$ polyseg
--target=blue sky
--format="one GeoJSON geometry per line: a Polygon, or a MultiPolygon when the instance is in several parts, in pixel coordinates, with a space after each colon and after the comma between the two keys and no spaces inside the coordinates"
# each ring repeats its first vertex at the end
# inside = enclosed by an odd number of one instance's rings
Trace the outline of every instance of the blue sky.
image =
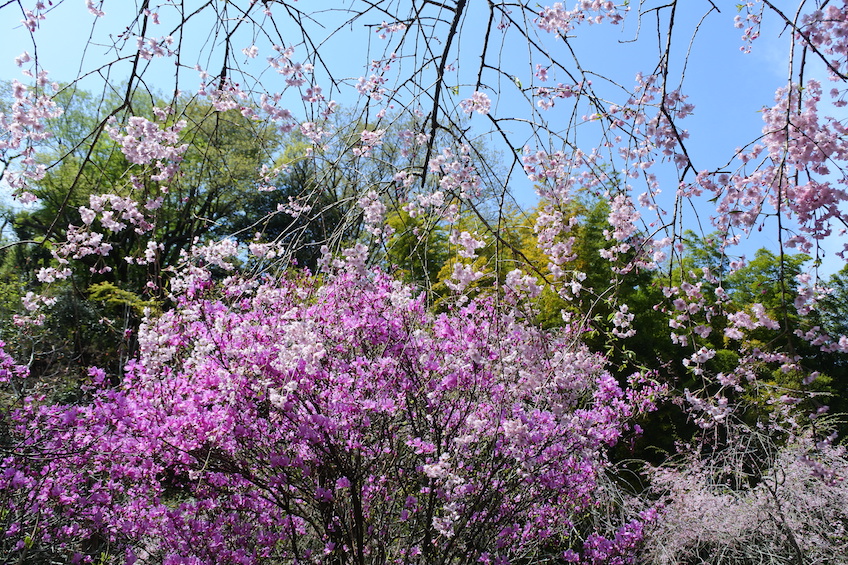
{"type": "MultiPolygon", "coordinates": [[[[745,141],[758,134],[761,126],[758,110],[771,102],[775,89],[786,82],[785,41],[766,34],[756,42],[752,54],[740,53],[741,31],[733,27],[733,16],[737,13],[732,3],[726,3],[722,14],[711,14],[704,22],[692,46],[684,87],[697,109],[691,120],[692,142],[705,152],[718,154],[733,139],[745,141]]],[[[121,30],[137,1],[106,1],[103,6],[106,16],[98,20],[88,13],[82,0],[54,0],[55,5],[34,35],[38,45],[36,50],[29,32],[20,25],[20,12],[12,5],[0,11],[0,77],[6,80],[20,77],[20,71],[14,64],[14,57],[25,51],[38,55],[40,64],[57,80],[68,80],[114,57],[108,46],[109,38],[121,30]],[[94,43],[86,48],[90,35],[94,43]]],[[[646,17],[638,31],[636,18],[628,17],[623,26],[599,25],[579,27],[571,41],[585,68],[599,71],[630,87],[637,71],[649,72],[657,57],[655,31],[646,17]]],[[[353,79],[363,74],[368,60],[366,49],[369,40],[374,46],[381,41],[372,34],[363,33],[361,23],[326,45],[335,69],[343,69],[340,75],[353,79]]],[[[677,52],[684,53],[692,35],[688,33],[705,11],[707,1],[687,0],[678,12],[678,29],[674,38],[677,52]]],[[[151,84],[165,90],[173,85],[173,64],[171,60],[159,59],[151,62],[151,84]]],[[[529,83],[529,68],[525,51],[508,45],[503,58],[513,69],[525,69],[524,83],[529,83]]],[[[471,11],[466,24],[472,28],[463,37],[470,48],[479,39],[473,36],[474,19],[485,16],[471,11]]],[[[184,72],[181,86],[191,89],[196,84],[196,73],[184,72]]],[[[341,3],[312,0],[309,7],[333,6],[341,3]]],[[[149,35],[164,35],[168,29],[164,21],[158,29],[151,29],[149,35]]],[[[680,59],[672,62],[672,76],[678,74],[682,63],[680,59]]],[[[254,69],[262,65],[267,47],[253,63],[254,69]]],[[[129,67],[126,63],[112,76],[126,76],[129,67]]],[[[82,84],[95,86],[102,80],[98,75],[82,84]]],[[[191,40],[200,43],[208,41],[201,31],[191,40]]],[[[246,48],[253,38],[245,34],[244,41],[246,48]]],[[[234,56],[235,61],[248,62],[245,57],[234,56]]],[[[204,29],[202,23],[192,28],[196,31],[204,29]]],[[[341,22],[337,15],[330,21],[341,22]]]]}
{"type": "MultiPolygon", "coordinates": [[[[759,109],[772,103],[775,90],[786,83],[788,39],[781,33],[781,22],[765,20],[763,36],[754,43],[752,54],[741,53],[741,30],[734,28],[735,2],[714,2],[723,12],[711,14],[700,23],[697,36],[691,34],[712,3],[705,0],[680,1],[673,41],[677,58],[670,61],[671,76],[679,76],[686,62],[683,90],[695,106],[695,113],[681,123],[691,134],[687,144],[696,169],[717,169],[731,159],[735,149],[758,138],[763,127],[759,109]]],[[[21,14],[15,4],[0,11],[0,79],[20,78],[20,71],[12,60],[23,51],[38,55],[40,67],[49,70],[52,79],[64,82],[94,69],[115,57],[109,46],[136,8],[137,1],[107,0],[102,6],[107,15],[99,21],[86,11],[84,0],[54,0],[54,7],[35,34],[36,47],[29,32],[20,25],[21,14]]],[[[639,22],[632,12],[622,26],[601,25],[579,27],[570,42],[584,69],[592,69],[629,88],[637,71],[652,72],[658,53],[656,26],[650,13],[639,22]]],[[[346,78],[351,86],[359,76],[367,75],[368,47],[377,47],[381,40],[358,22],[330,38],[322,49],[337,78],[346,78]]],[[[507,34],[499,63],[526,86],[533,81],[526,50],[516,34],[507,34]]],[[[477,55],[481,39],[476,32],[484,22],[485,13],[474,11],[484,4],[472,1],[459,41],[460,57],[477,55]]],[[[239,32],[238,39],[247,47],[254,43],[260,48],[260,55],[251,61],[239,53],[233,57],[249,73],[263,80],[280,80],[263,69],[269,42],[260,36],[239,32]]],[[[171,59],[153,59],[145,75],[148,86],[169,93],[174,86],[174,67],[171,59]]],[[[496,115],[506,115],[521,102],[512,84],[486,81],[496,115]]],[[[324,32],[315,26],[317,37],[329,36],[333,28],[344,23],[339,14],[322,11],[351,3],[312,0],[298,4],[301,8],[317,12],[331,23],[324,32]]],[[[191,34],[183,38],[185,52],[195,51],[215,40],[209,36],[210,20],[194,20],[191,34]]],[[[518,203],[531,206],[535,198],[527,182],[517,178],[511,181],[518,203]]],[[[469,97],[473,90],[472,78],[458,70],[452,80],[457,87],[456,100],[469,97]]],[[[196,90],[197,72],[182,71],[178,87],[189,92],[196,90]]],[[[752,237],[747,247],[773,246],[776,242],[769,238],[767,230],[752,237]]],[[[668,187],[664,192],[673,194],[676,182],[672,167],[657,173],[668,187]]],[[[109,79],[117,84],[128,75],[128,61],[110,70],[109,79]]],[[[84,88],[97,89],[103,83],[104,70],[80,83],[84,88]]],[[[560,58],[566,54],[564,45],[547,37],[547,46],[560,58]]],[[[149,29],[148,37],[168,34],[168,22],[163,15],[163,24],[149,29]]],[[[472,116],[471,125],[483,134],[487,125],[484,117],[472,116]]],[[[599,93],[618,95],[599,78],[593,82],[599,93]]],[[[333,97],[345,105],[355,101],[351,93],[338,93],[333,97]]],[[[562,107],[546,115],[555,127],[562,107]]],[[[207,59],[210,72],[216,72],[220,64],[207,59]]],[[[700,212],[704,224],[710,209],[705,206],[700,212]]],[[[364,22],[380,24],[377,14],[364,22]]],[[[841,265],[833,262],[826,270],[837,270],[841,265]]],[[[283,37],[294,31],[283,28],[283,37]]],[[[590,134],[585,149],[592,143],[590,134]]],[[[569,117],[562,115],[563,125],[569,117]]]]}

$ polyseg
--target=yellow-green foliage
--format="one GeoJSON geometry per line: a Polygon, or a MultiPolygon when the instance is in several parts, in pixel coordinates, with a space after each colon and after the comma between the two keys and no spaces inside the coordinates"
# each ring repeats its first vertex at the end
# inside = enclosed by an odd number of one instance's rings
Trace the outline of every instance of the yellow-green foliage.
{"type": "Polygon", "coordinates": [[[142,316],[147,308],[154,312],[158,311],[158,302],[151,300],[144,300],[134,293],[119,288],[110,282],[99,282],[91,285],[88,290],[90,300],[101,302],[111,310],[118,311],[130,308],[138,316],[142,316]]]}

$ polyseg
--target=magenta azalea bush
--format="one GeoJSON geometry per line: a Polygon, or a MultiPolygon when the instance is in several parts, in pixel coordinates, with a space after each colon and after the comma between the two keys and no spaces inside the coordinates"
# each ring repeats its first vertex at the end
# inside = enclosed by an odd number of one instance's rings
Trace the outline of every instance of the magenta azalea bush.
{"type": "Polygon", "coordinates": [[[599,479],[607,465],[606,450],[627,433],[631,417],[651,407],[656,387],[622,388],[605,369],[602,357],[589,353],[568,330],[544,333],[494,297],[481,298],[437,315],[429,314],[423,297],[381,272],[347,269],[320,280],[304,275],[253,280],[232,277],[217,284],[196,278],[177,299],[176,307],[141,327],[140,352],[120,385],[112,388],[101,370],[93,369],[88,401],[75,406],[45,405],[30,397],[12,415],[7,439],[14,447],[2,463],[1,489],[9,510],[2,515],[6,550],[22,560],[47,549],[78,561],[118,555],[130,563],[511,563],[557,561],[629,563],[641,537],[641,520],[623,523],[617,532],[596,531],[587,517],[600,499],[599,479]]]}

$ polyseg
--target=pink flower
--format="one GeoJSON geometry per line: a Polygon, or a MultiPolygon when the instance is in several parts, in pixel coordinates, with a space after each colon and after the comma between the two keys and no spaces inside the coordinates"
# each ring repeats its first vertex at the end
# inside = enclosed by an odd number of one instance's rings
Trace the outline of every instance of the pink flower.
{"type": "Polygon", "coordinates": [[[470,114],[475,111],[480,114],[485,115],[489,113],[491,106],[491,102],[488,96],[484,92],[475,91],[471,98],[464,100],[460,102],[460,107],[466,114],[470,114]]]}

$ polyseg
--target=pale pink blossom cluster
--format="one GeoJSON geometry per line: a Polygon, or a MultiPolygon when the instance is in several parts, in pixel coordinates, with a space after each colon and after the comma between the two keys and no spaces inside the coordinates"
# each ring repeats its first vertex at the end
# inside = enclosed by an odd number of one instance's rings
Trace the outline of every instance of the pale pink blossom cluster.
{"type": "Polygon", "coordinates": [[[311,76],[314,70],[314,66],[310,63],[292,62],[291,58],[294,54],[294,48],[275,44],[272,48],[280,55],[268,57],[267,61],[270,67],[280,74],[286,77],[285,81],[288,86],[299,87],[307,83],[307,75],[311,76]]]}
{"type": "MultiPolygon", "coordinates": [[[[414,218],[420,215],[429,209],[434,209],[438,210],[444,206],[446,201],[444,191],[437,190],[432,192],[421,194],[417,194],[415,200],[410,201],[404,206],[403,210],[410,214],[410,216],[414,218]]],[[[410,186],[414,181],[414,177],[405,172],[395,174],[396,182],[401,182],[406,186],[410,186]]]]}
{"type": "Polygon", "coordinates": [[[608,216],[608,221],[613,230],[604,230],[604,236],[609,240],[613,240],[622,242],[626,241],[634,235],[638,230],[638,222],[641,217],[641,213],[637,210],[630,199],[625,194],[617,194],[610,200],[611,210],[608,216]]]}
{"type": "MultiPolygon", "coordinates": [[[[176,269],[173,277],[169,279],[168,289],[171,297],[184,296],[190,298],[198,297],[211,288],[215,277],[212,271],[212,266],[230,273],[235,267],[234,261],[240,256],[242,250],[233,239],[225,239],[218,241],[210,240],[203,245],[196,237],[190,250],[180,250],[180,263],[176,269]]],[[[165,347],[158,357],[163,363],[168,360],[167,351],[165,347]]],[[[237,291],[239,286],[231,285],[231,290],[237,291]]],[[[158,246],[151,251],[158,252],[158,246]]]]}
{"type": "Polygon", "coordinates": [[[313,145],[320,146],[330,137],[332,136],[332,131],[326,129],[316,122],[304,122],[300,124],[300,130],[301,134],[311,141],[313,145]]]}
{"type": "Polygon", "coordinates": [[[78,227],[70,224],[67,229],[66,237],[66,241],[53,250],[53,254],[55,258],[64,260],[66,264],[68,259],[79,259],[91,255],[107,256],[112,250],[112,245],[104,240],[104,234],[92,231],[88,229],[78,227]]]}
{"type": "MultiPolygon", "coordinates": [[[[400,200],[409,200],[409,193],[415,181],[416,177],[407,170],[400,170],[394,174],[392,178],[394,185],[395,192],[400,200]]],[[[408,202],[403,206],[403,210],[409,213],[414,217],[418,213],[417,206],[410,202],[408,202]]]]}
{"type": "MultiPolygon", "coordinates": [[[[585,87],[591,86],[591,81],[581,82],[571,85],[560,83],[555,87],[538,87],[535,91],[534,95],[538,98],[537,105],[544,110],[548,110],[554,107],[556,99],[564,99],[579,96],[585,87]]],[[[536,74],[543,80],[547,80],[547,72],[542,73],[543,69],[539,69],[536,74]]]]}
{"type": "Polygon", "coordinates": [[[819,287],[812,284],[813,278],[809,273],[802,273],[796,276],[797,285],[795,288],[796,297],[794,301],[794,306],[799,315],[805,316],[809,314],[815,309],[820,297],[830,293],[830,289],[819,287]]]}
{"type": "Polygon", "coordinates": [[[384,136],[386,132],[385,128],[375,130],[363,130],[360,134],[360,142],[359,146],[353,148],[353,155],[359,157],[370,157],[373,149],[382,145],[384,136]]]}
{"type": "Polygon", "coordinates": [[[476,239],[480,237],[476,232],[472,234],[466,231],[458,232],[457,230],[453,230],[449,238],[449,242],[458,247],[457,254],[461,257],[471,259],[477,256],[476,250],[485,247],[485,239],[476,239]]]}
{"type": "Polygon", "coordinates": [[[203,96],[208,96],[215,110],[222,112],[233,110],[240,109],[245,117],[254,117],[255,111],[248,103],[249,95],[237,84],[227,79],[216,82],[206,83],[209,79],[208,72],[200,70],[200,75],[201,81],[198,91],[198,95],[203,96]]]}
{"type": "MultiPolygon", "coordinates": [[[[599,251],[600,256],[610,261],[616,261],[621,255],[633,250],[644,252],[647,248],[638,233],[638,222],[641,218],[641,213],[637,210],[628,196],[624,194],[617,194],[610,202],[610,212],[608,216],[608,221],[612,230],[604,229],[603,234],[607,241],[613,241],[618,243],[609,247],[604,248],[599,251]]],[[[632,265],[646,268],[654,267],[650,263],[640,259],[632,265]]]]}
{"type": "Polygon", "coordinates": [[[72,274],[70,268],[66,267],[57,268],[55,267],[41,267],[36,274],[36,278],[39,282],[47,284],[54,282],[57,280],[63,280],[68,278],[72,274]]]}
{"type": "Polygon", "coordinates": [[[525,273],[518,269],[514,269],[507,274],[505,281],[505,287],[518,295],[523,297],[536,298],[539,296],[544,288],[544,286],[539,284],[537,277],[525,273]]]}
{"type": "MultiPolygon", "coordinates": [[[[266,115],[269,120],[279,123],[279,127],[282,132],[287,133],[293,130],[298,124],[289,109],[279,107],[279,103],[282,98],[282,94],[278,93],[271,95],[264,93],[260,97],[259,106],[266,115]]],[[[331,104],[336,105],[332,101],[331,104]]]]}
{"type": "Polygon", "coordinates": [[[131,224],[137,234],[143,234],[149,231],[153,226],[139,209],[139,203],[128,197],[122,197],[112,194],[103,194],[99,195],[90,195],[89,200],[89,207],[79,206],[79,213],[85,225],[90,226],[99,213],[101,226],[113,232],[120,232],[131,224]]]}
{"type": "Polygon", "coordinates": [[[206,244],[196,245],[192,248],[190,255],[193,259],[200,260],[203,265],[211,265],[227,271],[234,270],[233,260],[239,255],[240,251],[237,242],[233,239],[228,238],[219,241],[209,240],[206,244]]]}
{"type": "Polygon", "coordinates": [[[284,213],[294,218],[297,218],[305,214],[307,214],[313,209],[313,205],[309,202],[308,198],[302,197],[297,197],[297,198],[288,195],[287,202],[277,204],[276,211],[284,213]]]}
{"type": "Polygon", "coordinates": [[[800,233],[795,233],[786,243],[804,252],[810,252],[815,241],[824,239],[832,233],[834,223],[843,224],[848,218],[841,208],[848,197],[843,178],[830,179],[833,166],[844,167],[848,157],[848,129],[841,121],[831,118],[821,121],[818,108],[822,94],[821,85],[812,79],[803,87],[793,85],[779,89],[775,95],[776,105],[763,110],[764,125],[762,142],[737,155],[742,165],[735,174],[702,174],[698,176],[699,186],[716,195],[718,202],[713,222],[717,229],[725,233],[732,227],[739,227],[747,232],[756,226],[766,205],[797,221],[800,233]],[[751,172],[744,170],[753,165],[751,172]]]}
{"type": "Polygon", "coordinates": [[[359,206],[363,211],[363,220],[367,231],[374,235],[380,235],[386,233],[386,230],[390,230],[389,226],[384,225],[384,221],[386,209],[385,205],[381,202],[379,194],[374,190],[370,190],[357,201],[359,206]]]}
{"type": "Polygon", "coordinates": [[[295,51],[294,47],[286,47],[283,45],[273,44],[272,49],[279,54],[275,56],[268,56],[267,59],[268,65],[282,75],[287,76],[294,74],[295,70],[292,65],[292,61],[291,59],[295,51]]]}
{"type": "MultiPolygon", "coordinates": [[[[587,154],[577,149],[568,154],[562,152],[550,153],[525,147],[522,157],[524,170],[537,192],[543,199],[534,227],[539,249],[547,255],[549,260],[547,267],[554,278],[563,282],[558,292],[564,297],[574,296],[582,290],[586,276],[583,272],[566,270],[565,265],[575,258],[573,247],[575,240],[571,233],[578,221],[576,216],[565,218],[559,208],[565,209],[570,205],[573,193],[579,190],[595,191],[610,180],[603,168],[596,153],[587,154]]],[[[614,251],[604,250],[612,259],[614,251]]],[[[631,244],[622,242],[623,247],[631,244]]]]}
{"type": "MultiPolygon", "coordinates": [[[[35,32],[38,28],[41,21],[45,20],[45,13],[49,7],[42,1],[38,1],[32,10],[23,8],[24,18],[21,22],[31,33],[35,32]]],[[[48,3],[52,6],[52,1],[48,3]]]]}
{"type": "Polygon", "coordinates": [[[612,319],[613,327],[611,331],[613,335],[619,338],[627,338],[636,335],[636,330],[632,327],[632,323],[635,318],[635,314],[629,311],[629,306],[626,304],[621,304],[613,315],[612,319]]]}
{"type": "MultiPolygon", "coordinates": [[[[800,328],[793,331],[795,335],[811,345],[819,348],[822,352],[831,353],[835,352],[842,353],[848,353],[848,336],[842,335],[834,337],[823,331],[821,327],[817,325],[805,330],[800,328]]],[[[812,373],[805,380],[804,384],[808,384],[817,378],[818,374],[812,373]]]]}
{"type": "Polygon", "coordinates": [[[248,250],[250,254],[257,258],[270,260],[284,254],[285,250],[281,245],[272,243],[266,243],[252,242],[248,244],[248,250]]]}
{"type": "MultiPolygon", "coordinates": [[[[35,201],[36,197],[29,191],[29,181],[42,179],[45,173],[45,165],[35,160],[35,146],[49,137],[51,133],[47,127],[47,120],[61,115],[63,110],[56,105],[49,94],[57,87],[48,83],[46,72],[40,71],[37,80],[38,89],[34,92],[25,85],[16,80],[11,81],[11,92],[13,99],[8,115],[0,111],[0,156],[8,156],[11,151],[17,150],[23,158],[20,162],[20,168],[13,170],[8,168],[4,170],[3,179],[13,189],[15,197],[21,202],[28,203],[35,201]],[[41,95],[36,93],[41,89],[41,95]]],[[[25,59],[22,55],[21,62],[25,59]]]]}
{"type": "Polygon", "coordinates": [[[104,17],[105,13],[102,9],[103,4],[103,0],[97,2],[94,0],[86,0],[86,6],[89,12],[93,15],[98,18],[104,17]]]}
{"type": "Polygon", "coordinates": [[[727,318],[730,325],[724,330],[725,336],[731,339],[740,339],[744,336],[741,330],[753,330],[760,327],[776,330],[780,327],[778,323],[767,315],[762,304],[757,303],[750,306],[750,314],[744,311],[735,312],[728,315],[727,318]]]}
{"type": "Polygon", "coordinates": [[[613,24],[618,24],[622,22],[629,7],[626,3],[618,4],[611,0],[580,0],[574,10],[566,10],[562,2],[557,2],[552,6],[544,7],[534,21],[537,26],[544,31],[564,36],[581,23],[598,24],[606,20],[613,24]]]}
{"type": "Polygon", "coordinates": [[[375,31],[381,39],[385,39],[391,34],[404,31],[409,27],[403,22],[398,22],[388,23],[384,20],[375,30],[375,31]]]}
{"type": "Polygon", "coordinates": [[[549,260],[547,267],[555,279],[561,279],[565,274],[563,266],[576,258],[572,248],[576,241],[574,236],[568,235],[577,224],[577,216],[572,216],[568,221],[564,221],[563,214],[553,206],[546,203],[539,212],[534,225],[538,248],[547,255],[549,260]]]}
{"type": "MultiPolygon", "coordinates": [[[[679,128],[675,122],[690,115],[695,108],[679,90],[665,91],[657,75],[645,75],[637,73],[635,89],[624,105],[611,104],[607,106],[606,112],[584,117],[588,120],[607,120],[611,129],[625,132],[629,140],[627,145],[619,145],[618,152],[625,161],[626,173],[630,179],[646,175],[645,171],[650,168],[658,161],[672,161],[678,169],[686,170],[691,166],[683,143],[689,136],[688,132],[679,128]]],[[[655,176],[648,174],[646,178],[649,190],[656,191],[659,185],[655,176]]],[[[613,139],[616,144],[621,142],[620,136],[613,139]]],[[[608,142],[610,147],[615,144],[608,142]]]]}
{"type": "MultiPolygon", "coordinates": [[[[834,291],[832,289],[813,284],[813,277],[808,273],[801,273],[795,277],[798,284],[795,288],[796,296],[793,303],[795,309],[800,316],[807,316],[818,309],[820,300],[834,291]]],[[[827,334],[818,324],[806,329],[798,328],[794,330],[795,335],[824,352],[833,352],[848,353],[848,336],[842,335],[834,336],[827,334]]]]}
{"type": "MultiPolygon", "coordinates": [[[[154,226],[139,209],[139,203],[131,198],[119,196],[112,194],[91,195],[89,199],[89,207],[79,206],[79,212],[84,226],[69,225],[66,232],[65,240],[51,251],[53,257],[62,268],[58,269],[51,267],[40,269],[38,276],[39,281],[47,283],[66,278],[72,273],[68,266],[70,260],[76,260],[93,255],[105,257],[113,251],[113,245],[107,239],[107,234],[95,230],[94,220],[99,220],[99,227],[112,233],[119,233],[131,226],[137,235],[148,233],[154,226]]],[[[126,262],[142,264],[150,261],[151,247],[149,243],[142,257],[124,256],[126,262]]],[[[89,268],[94,272],[108,272],[112,269],[107,266],[89,268]]]]}
{"type": "Polygon", "coordinates": [[[456,262],[453,267],[450,279],[445,281],[445,284],[452,290],[461,294],[466,289],[468,285],[476,281],[485,276],[485,273],[476,269],[474,265],[456,262]]]}
{"type": "Polygon", "coordinates": [[[831,55],[829,73],[832,78],[836,78],[836,72],[844,74],[848,71],[848,5],[836,2],[822,7],[802,16],[797,36],[805,42],[816,47],[826,54],[831,55]]]}
{"type": "Polygon", "coordinates": [[[597,154],[588,154],[577,148],[567,154],[561,151],[550,153],[543,150],[533,150],[528,145],[523,148],[522,161],[524,171],[539,196],[555,205],[565,205],[571,200],[572,194],[577,188],[583,188],[589,190],[594,190],[610,179],[604,171],[595,169],[601,162],[597,154]]]}
{"type": "Polygon", "coordinates": [[[257,190],[261,192],[273,192],[278,188],[274,185],[275,181],[280,174],[289,170],[290,166],[285,164],[271,168],[266,164],[262,164],[258,172],[257,179],[257,190]]]}
{"type": "Polygon", "coordinates": [[[480,196],[481,180],[471,157],[471,148],[463,144],[458,155],[448,148],[444,149],[442,153],[430,160],[429,167],[430,172],[440,174],[439,186],[445,192],[461,199],[468,199],[480,196]]]}
{"type": "Polygon", "coordinates": [[[475,91],[472,95],[472,97],[461,101],[460,103],[460,107],[464,113],[469,114],[476,112],[483,115],[487,115],[491,108],[491,101],[486,93],[475,91]]]}
{"type": "Polygon", "coordinates": [[[752,48],[752,44],[760,35],[764,6],[761,0],[755,1],[747,1],[738,5],[738,9],[740,13],[734,16],[734,26],[739,29],[743,29],[743,34],[741,37],[743,44],[739,49],[745,53],[750,53],[752,48]]]}
{"type": "MultiPolygon", "coordinates": [[[[141,11],[143,15],[147,17],[151,20],[153,24],[158,25],[161,23],[159,19],[159,13],[151,10],[147,8],[141,11]]],[[[98,17],[102,17],[102,11],[98,17]]],[[[101,8],[103,0],[99,0],[101,1],[101,8]]]]}
{"type": "Polygon", "coordinates": [[[669,316],[667,325],[674,330],[671,335],[672,342],[683,347],[689,346],[691,334],[704,338],[708,337],[712,332],[710,323],[719,311],[717,306],[730,299],[719,286],[715,291],[716,297],[716,306],[708,306],[704,292],[704,286],[706,282],[717,283],[708,268],[699,273],[691,270],[687,273],[686,279],[682,280],[678,286],[666,286],[662,290],[664,296],[671,299],[671,310],[663,306],[654,307],[669,316]],[[704,314],[703,323],[698,322],[694,316],[704,314]]]}
{"type": "Polygon", "coordinates": [[[314,85],[307,88],[304,93],[301,97],[303,100],[312,104],[317,104],[326,100],[323,94],[323,88],[319,85],[314,85]]]}
{"type": "Polygon", "coordinates": [[[373,74],[367,79],[364,77],[359,77],[356,86],[357,91],[363,96],[366,96],[375,101],[381,101],[387,91],[383,85],[388,81],[385,77],[373,74]]]}
{"type": "Polygon", "coordinates": [[[163,127],[142,117],[134,116],[129,118],[123,133],[113,120],[106,130],[110,137],[121,144],[121,150],[130,162],[136,164],[153,164],[159,172],[150,178],[156,181],[167,181],[176,174],[183,154],[188,149],[188,144],[180,142],[179,132],[186,126],[186,122],[182,120],[170,126],[163,127]]]}
{"type": "MultiPolygon", "coordinates": [[[[27,51],[25,51],[14,59],[16,66],[21,67],[25,64],[33,60],[30,55],[27,51]]],[[[28,70],[24,70],[23,73],[27,76],[31,76],[31,72],[28,70]]]]}
{"type": "MultiPolygon", "coordinates": [[[[152,264],[156,263],[160,255],[164,250],[164,243],[153,241],[147,241],[143,256],[144,257],[138,257],[133,261],[137,264],[152,264]]],[[[129,263],[132,257],[127,257],[126,259],[129,263]]]]}
{"type": "Polygon", "coordinates": [[[140,57],[149,61],[156,57],[170,57],[175,55],[175,51],[171,50],[174,40],[170,35],[156,38],[137,37],[137,49],[140,57]]]}
{"type": "Polygon", "coordinates": [[[349,272],[362,274],[366,272],[369,254],[369,250],[367,246],[361,243],[357,243],[349,248],[342,250],[342,255],[343,259],[336,259],[333,264],[335,268],[342,269],[349,272]]]}
{"type": "MultiPolygon", "coordinates": [[[[416,132],[409,129],[404,129],[397,133],[400,143],[402,156],[407,157],[411,155],[411,151],[415,148],[425,146],[430,137],[429,134],[421,132],[416,132]]],[[[401,171],[397,174],[405,173],[405,171],[401,171]]]]}
{"type": "Polygon", "coordinates": [[[716,353],[715,349],[714,349],[703,346],[682,361],[683,365],[689,369],[694,375],[701,376],[705,374],[704,364],[715,357],[716,353]]]}
{"type": "Polygon", "coordinates": [[[38,294],[31,291],[28,291],[21,299],[24,309],[30,312],[34,312],[45,306],[49,307],[54,305],[57,301],[57,297],[50,297],[38,294]]]}
{"type": "MultiPolygon", "coordinates": [[[[839,188],[829,181],[808,176],[807,184],[799,184],[791,180],[795,170],[815,173],[823,177],[830,174],[832,165],[848,161],[848,128],[840,121],[829,117],[824,124],[819,121],[818,105],[822,95],[821,85],[816,81],[810,79],[802,90],[796,85],[778,90],[774,107],[762,110],[765,123],[763,143],[777,168],[766,172],[772,174],[770,199],[774,207],[778,208],[778,202],[785,198],[788,206],[797,216],[803,230],[815,239],[821,239],[831,234],[830,222],[835,218],[843,224],[847,217],[840,207],[848,198],[845,188],[839,188]],[[780,169],[787,166],[787,170],[780,169]]],[[[844,185],[844,178],[839,181],[844,185]]]]}
{"type": "MultiPolygon", "coordinates": [[[[661,96],[661,103],[653,117],[640,117],[638,113],[634,116],[636,124],[644,123],[640,145],[640,156],[651,155],[646,150],[654,151],[659,150],[662,159],[671,159],[679,169],[683,169],[689,165],[688,157],[681,149],[685,139],[689,137],[688,131],[679,129],[673,120],[682,119],[692,114],[694,105],[685,101],[689,98],[676,89],[662,95],[662,89],[655,75],[646,76],[638,75],[637,79],[636,96],[627,101],[629,105],[645,106],[661,96]]],[[[637,170],[644,170],[654,164],[652,159],[642,157],[633,164],[637,170]]]]}

